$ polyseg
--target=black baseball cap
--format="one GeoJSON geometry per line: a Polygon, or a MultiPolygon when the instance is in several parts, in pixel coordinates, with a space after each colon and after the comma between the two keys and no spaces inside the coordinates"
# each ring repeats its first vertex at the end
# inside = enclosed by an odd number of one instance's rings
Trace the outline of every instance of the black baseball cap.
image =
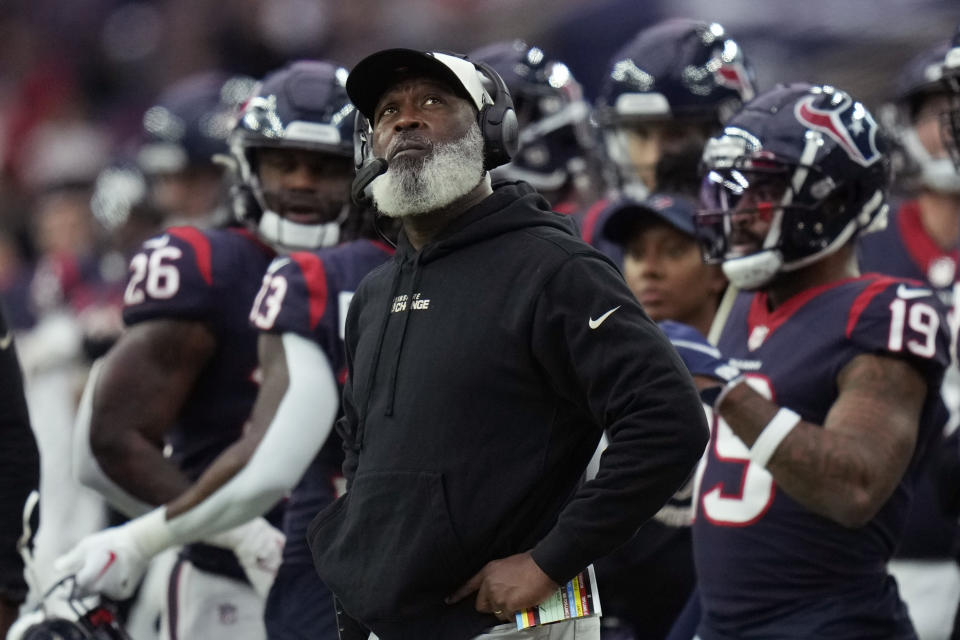
{"type": "Polygon", "coordinates": [[[629,242],[638,225],[646,221],[650,221],[652,217],[659,219],[687,235],[696,237],[694,218],[696,211],[696,203],[688,196],[670,193],[656,193],[641,202],[625,199],[614,205],[615,209],[603,226],[602,233],[611,241],[622,246],[629,242]]]}
{"type": "Polygon", "coordinates": [[[456,55],[437,52],[426,52],[397,48],[377,52],[361,60],[349,73],[346,83],[346,90],[352,102],[365,117],[372,122],[375,108],[382,95],[403,76],[424,75],[438,79],[450,85],[453,90],[473,104],[479,112],[485,104],[491,104],[492,100],[482,84],[482,77],[472,62],[456,55]]]}

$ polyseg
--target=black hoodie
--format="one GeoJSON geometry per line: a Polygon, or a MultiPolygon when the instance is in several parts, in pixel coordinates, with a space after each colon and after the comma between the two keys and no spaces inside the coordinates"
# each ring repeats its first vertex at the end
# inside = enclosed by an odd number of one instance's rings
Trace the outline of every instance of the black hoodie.
{"type": "Polygon", "coordinates": [[[522,183],[498,186],[492,195],[453,221],[436,240],[417,252],[403,239],[393,259],[367,276],[351,304],[346,326],[349,378],[344,391],[344,417],[338,425],[345,440],[348,493],[316,517],[308,535],[318,572],[352,616],[369,626],[383,640],[466,639],[499,622],[491,615],[475,612],[473,596],[451,606],[443,600],[489,561],[528,551],[551,579],[562,584],[591,562],[626,541],[687,478],[704,449],[708,435],[702,405],[687,371],[665,337],[641,309],[612,263],[578,239],[570,219],[550,211],[542,198],[522,183]],[[595,479],[583,484],[580,479],[604,428],[611,440],[595,479]]]}

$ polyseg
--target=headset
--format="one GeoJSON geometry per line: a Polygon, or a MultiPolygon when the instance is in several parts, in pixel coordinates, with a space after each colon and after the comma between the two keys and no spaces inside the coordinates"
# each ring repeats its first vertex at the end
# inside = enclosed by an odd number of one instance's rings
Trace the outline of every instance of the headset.
{"type": "MultiPolygon", "coordinates": [[[[509,162],[517,152],[519,141],[519,127],[511,95],[502,77],[489,65],[483,62],[469,60],[467,56],[460,54],[448,53],[472,63],[478,72],[491,82],[494,90],[491,96],[492,104],[486,104],[480,109],[477,120],[484,143],[484,170],[488,171],[509,162]]],[[[372,125],[358,109],[355,117],[354,138],[354,159],[359,181],[361,171],[372,162],[372,125]]],[[[369,177],[371,181],[379,174],[369,177]]]]}
{"type": "Polygon", "coordinates": [[[519,126],[511,95],[502,77],[487,63],[472,61],[476,68],[492,82],[494,89],[493,104],[485,105],[477,115],[484,143],[485,170],[489,170],[510,162],[517,152],[519,144],[519,126]]]}

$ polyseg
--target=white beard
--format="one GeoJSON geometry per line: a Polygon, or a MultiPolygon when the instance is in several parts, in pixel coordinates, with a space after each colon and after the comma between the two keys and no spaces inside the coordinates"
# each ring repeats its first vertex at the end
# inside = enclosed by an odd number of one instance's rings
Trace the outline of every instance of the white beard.
{"type": "Polygon", "coordinates": [[[425,158],[410,162],[402,157],[391,163],[386,173],[376,178],[370,185],[376,208],[384,215],[395,218],[424,214],[439,210],[470,192],[482,179],[484,172],[483,139],[478,125],[474,123],[461,139],[447,143],[435,145],[425,158]]]}

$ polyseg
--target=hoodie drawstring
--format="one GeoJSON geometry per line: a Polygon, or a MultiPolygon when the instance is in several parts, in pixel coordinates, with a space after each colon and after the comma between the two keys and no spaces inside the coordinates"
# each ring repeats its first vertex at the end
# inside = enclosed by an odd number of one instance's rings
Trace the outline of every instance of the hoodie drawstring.
{"type": "MultiPolygon", "coordinates": [[[[374,362],[368,377],[366,397],[366,402],[362,413],[359,417],[356,438],[355,436],[357,450],[362,449],[364,444],[366,418],[369,412],[369,404],[373,395],[372,391],[376,380],[376,373],[379,366],[380,358],[394,302],[401,278],[402,272],[402,259],[397,255],[390,290],[390,294],[387,299],[387,305],[379,333],[377,345],[374,354],[374,362]]],[[[392,398],[390,404],[392,408],[392,398]]]]}
{"type": "Polygon", "coordinates": [[[394,409],[399,366],[409,319],[412,314],[413,297],[419,286],[421,273],[420,264],[421,253],[416,256],[414,262],[414,272],[409,292],[407,296],[407,306],[404,312],[404,316],[400,332],[399,341],[389,381],[389,385],[390,393],[385,411],[385,415],[392,416],[394,409]]]}

